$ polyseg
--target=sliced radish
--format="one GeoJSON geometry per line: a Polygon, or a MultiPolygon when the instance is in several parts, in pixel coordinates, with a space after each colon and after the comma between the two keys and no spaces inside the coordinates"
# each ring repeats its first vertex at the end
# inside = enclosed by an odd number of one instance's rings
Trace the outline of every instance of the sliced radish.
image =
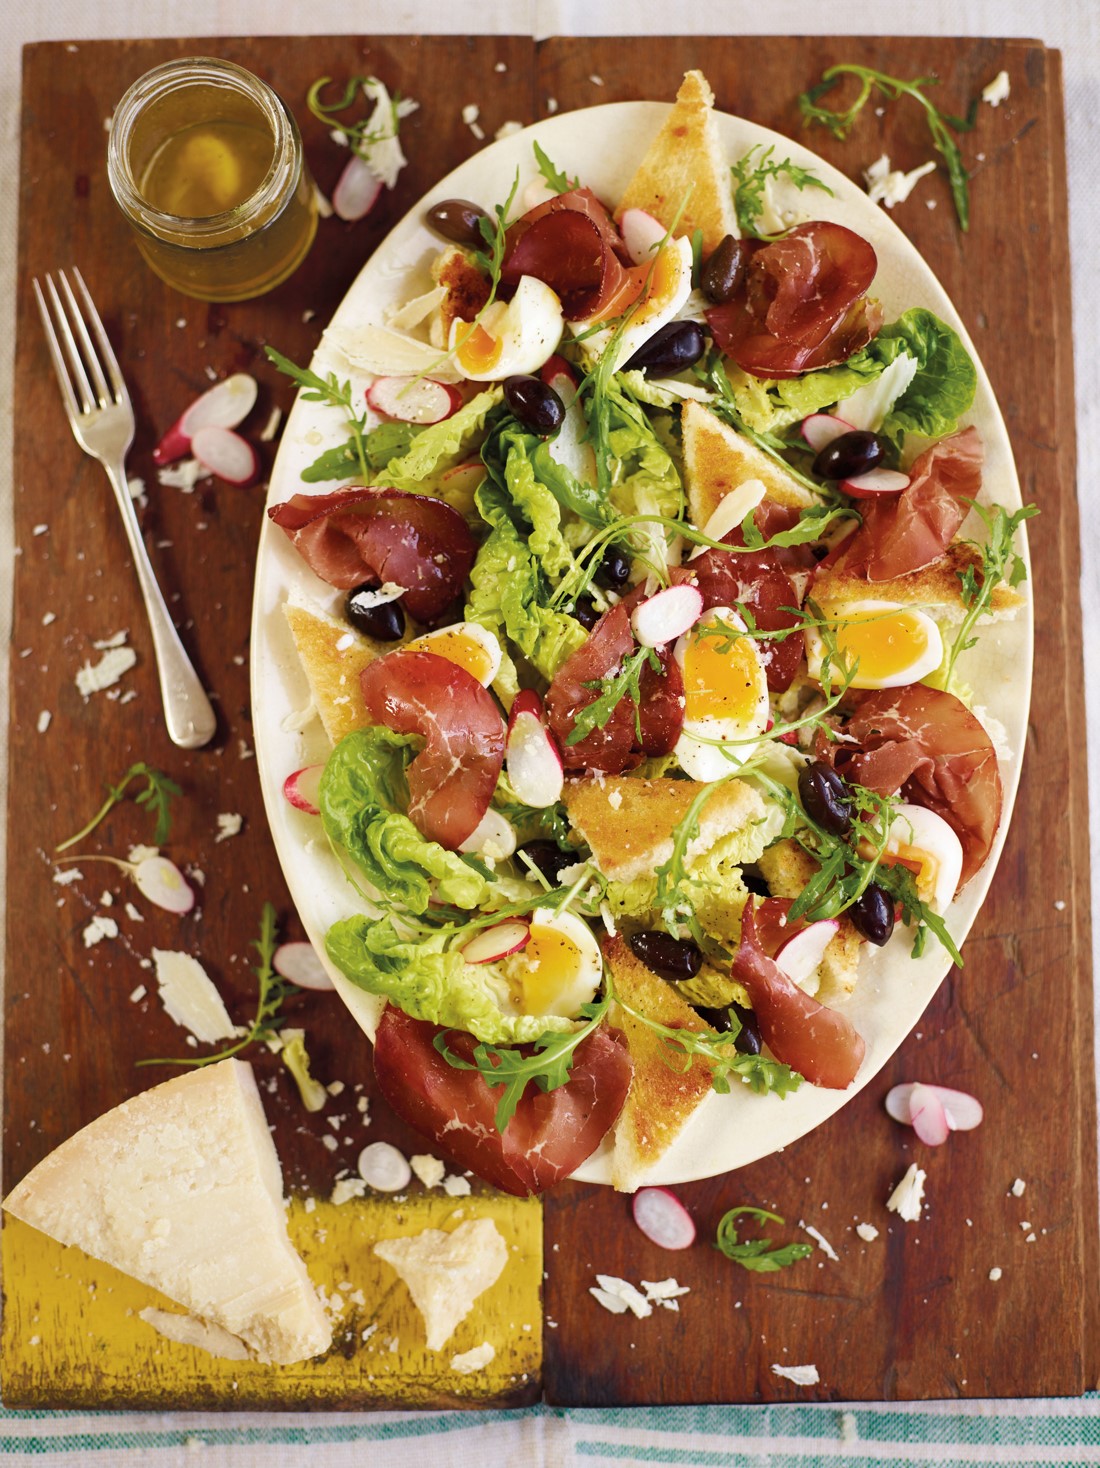
{"type": "Polygon", "coordinates": [[[704,607],[703,596],[695,586],[688,584],[679,584],[661,590],[637,606],[631,616],[631,624],[636,638],[641,646],[654,648],[672,642],[691,628],[702,614],[704,607]]]}
{"type": "Polygon", "coordinates": [[[805,418],[800,425],[803,438],[815,453],[819,452],[835,439],[852,430],[852,425],[840,417],[823,413],[816,413],[805,418]]]}
{"type": "Polygon", "coordinates": [[[519,694],[513,704],[508,724],[505,758],[509,779],[518,798],[523,804],[540,809],[553,805],[561,797],[564,781],[563,762],[555,740],[545,722],[541,700],[533,691],[525,690],[519,694]]]}
{"type": "Polygon", "coordinates": [[[366,392],[367,403],[383,417],[395,421],[423,424],[432,424],[450,417],[463,403],[462,395],[457,386],[444,384],[429,378],[401,377],[379,377],[366,392]]]}
{"type": "Polygon", "coordinates": [[[412,1176],[411,1167],[406,1157],[397,1148],[386,1142],[371,1143],[360,1152],[357,1167],[360,1177],[374,1190],[384,1192],[398,1192],[408,1186],[412,1176]]]}
{"type": "Polygon", "coordinates": [[[569,471],[582,484],[595,485],[598,480],[595,452],[589,437],[588,424],[571,379],[559,374],[549,385],[561,397],[566,409],[563,421],[557,432],[548,440],[548,451],[551,458],[569,471]]]}
{"type": "Polygon", "coordinates": [[[647,262],[669,232],[653,215],[639,208],[633,207],[624,211],[620,223],[620,230],[628,253],[635,265],[647,262]]]}
{"type": "Polygon", "coordinates": [[[459,847],[460,851],[471,854],[483,854],[498,859],[505,859],[515,852],[517,844],[515,828],[502,814],[490,806],[473,832],[459,847]]]}
{"type": "Polygon", "coordinates": [[[320,814],[319,799],[319,785],[324,766],[319,764],[300,768],[285,779],[283,786],[283,795],[293,807],[315,817],[320,814]]]}
{"type": "Polygon", "coordinates": [[[662,1187],[646,1187],[634,1194],[632,1205],[634,1221],[648,1239],[659,1247],[669,1250],[680,1250],[689,1247],[695,1240],[696,1228],[692,1217],[675,1195],[662,1187]]]}
{"type": "Polygon", "coordinates": [[[950,1129],[942,1101],[933,1088],[917,1083],[913,1088],[910,1097],[911,1123],[919,1139],[927,1145],[938,1146],[947,1140],[950,1129]]]}
{"type": "Polygon", "coordinates": [[[530,926],[521,920],[512,919],[482,930],[459,951],[466,964],[477,965],[498,960],[523,949],[530,940],[530,926]]]}
{"type": "Polygon", "coordinates": [[[801,987],[806,988],[816,975],[826,950],[839,928],[839,923],[834,919],[812,922],[788,939],[776,952],[775,961],[785,974],[801,987]]]}
{"type": "Polygon", "coordinates": [[[903,473],[891,469],[875,468],[863,474],[840,481],[840,489],[849,496],[859,499],[872,499],[891,496],[899,494],[907,488],[910,482],[909,477],[903,473]]]}
{"type": "Polygon", "coordinates": [[[162,909],[178,914],[188,913],[195,905],[195,892],[175,864],[165,857],[151,855],[133,866],[131,874],[135,884],[144,897],[162,909]]]}
{"type": "MultiPolygon", "coordinates": [[[[708,539],[719,541],[742,523],[747,515],[761,503],[766,495],[766,487],[760,479],[748,479],[723,497],[707,521],[702,532],[708,539]]],[[[689,560],[702,553],[705,547],[697,545],[689,560]]]]}
{"type": "Polygon", "coordinates": [[[259,473],[260,465],[259,457],[253,445],[233,431],[219,426],[208,426],[198,430],[191,439],[191,450],[195,458],[214,474],[234,486],[245,487],[253,483],[259,473]]]}
{"type": "MultiPolygon", "coordinates": [[[[981,1103],[972,1095],[953,1089],[924,1083],[921,1089],[936,1093],[944,1109],[950,1130],[972,1130],[982,1122],[984,1113],[981,1103]]],[[[885,1099],[885,1109],[894,1120],[906,1125],[912,1125],[912,1092],[919,1083],[903,1083],[891,1088],[885,1099]]]]}
{"type": "Polygon", "coordinates": [[[342,172],[332,196],[332,206],[337,216],[348,222],[353,222],[366,216],[376,203],[383,185],[382,180],[365,160],[353,154],[342,172]]]}
{"type": "Polygon", "coordinates": [[[571,365],[561,356],[555,353],[543,364],[539,371],[540,379],[555,391],[561,399],[564,406],[567,410],[576,395],[577,385],[577,376],[571,365]]]}
{"type": "Polygon", "coordinates": [[[153,451],[153,461],[158,465],[169,464],[189,454],[193,436],[200,428],[213,426],[234,429],[248,416],[256,402],[258,388],[256,380],[250,374],[238,373],[218,383],[193,401],[173,426],[167,432],[153,451]]]}
{"type": "Polygon", "coordinates": [[[332,991],[335,986],[311,943],[307,941],[292,941],[280,945],[275,951],[271,962],[275,971],[290,982],[301,988],[314,991],[332,991]]]}

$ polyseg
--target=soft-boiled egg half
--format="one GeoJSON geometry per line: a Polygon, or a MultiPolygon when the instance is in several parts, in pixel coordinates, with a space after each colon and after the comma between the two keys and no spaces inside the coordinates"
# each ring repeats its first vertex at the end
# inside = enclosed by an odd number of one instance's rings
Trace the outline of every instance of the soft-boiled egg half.
{"type": "Polygon", "coordinates": [[[457,319],[452,322],[449,345],[460,369],[468,379],[475,381],[500,381],[512,375],[535,373],[556,350],[564,330],[561,302],[550,286],[533,276],[522,276],[510,302],[496,301],[483,312],[479,321],[473,324],[457,319]]]}
{"type": "Polygon", "coordinates": [[[497,676],[502,658],[502,651],[498,640],[492,632],[474,622],[460,622],[425,634],[407,643],[403,650],[431,652],[463,668],[485,687],[489,687],[497,676]]]}
{"type": "Polygon", "coordinates": [[[531,915],[528,941],[524,947],[500,961],[500,968],[508,984],[511,998],[520,1012],[535,1016],[577,1017],[581,1007],[593,1000],[602,980],[602,962],[598,942],[586,923],[574,914],[537,908],[531,915]]]}
{"type": "MultiPolygon", "coordinates": [[[[925,613],[898,603],[880,600],[864,600],[829,609],[824,614],[835,636],[838,656],[829,670],[833,685],[843,682],[845,669],[859,663],[850,685],[857,689],[888,689],[918,682],[937,669],[943,658],[942,636],[936,623],[925,613]]],[[[806,629],[807,664],[810,676],[820,682],[826,647],[818,628],[806,629]]]]}
{"type": "MultiPolygon", "coordinates": [[[[674,319],[686,303],[691,292],[692,254],[690,242],[685,239],[672,239],[659,250],[652,263],[644,266],[645,285],[639,301],[632,309],[629,321],[619,339],[614,367],[627,361],[662,327],[674,319]]],[[[583,348],[592,359],[600,357],[615,333],[610,325],[607,329],[584,336],[583,348]]],[[[587,333],[593,324],[590,320],[570,322],[573,331],[578,334],[587,333]]]]}
{"type": "Polygon", "coordinates": [[[770,713],[766,673],[753,637],[735,635],[746,632],[745,622],[727,606],[709,609],[691,629],[675,642],[674,655],[683,675],[685,704],[683,729],[674,751],[680,766],[690,778],[706,783],[721,778],[749,757],[755,745],[737,742],[765,733],[770,713]]]}
{"type": "Polygon", "coordinates": [[[934,812],[919,805],[903,803],[898,805],[889,829],[886,851],[882,858],[884,864],[902,863],[914,872],[918,896],[938,913],[943,913],[955,895],[963,866],[963,849],[958,835],[946,821],[934,812]]]}

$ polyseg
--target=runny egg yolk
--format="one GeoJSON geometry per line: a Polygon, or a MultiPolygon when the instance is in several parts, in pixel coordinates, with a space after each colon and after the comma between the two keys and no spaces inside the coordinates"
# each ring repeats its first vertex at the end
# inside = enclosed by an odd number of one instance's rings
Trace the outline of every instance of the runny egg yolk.
{"type": "Polygon", "coordinates": [[[508,961],[508,973],[516,989],[520,1007],[524,1013],[537,1016],[569,1012],[563,1007],[569,1003],[569,992],[579,976],[581,957],[576,945],[568,935],[548,926],[532,925],[527,946],[508,961]]]}
{"type": "Polygon", "coordinates": [[[503,339],[493,335],[480,323],[476,323],[470,330],[462,335],[461,343],[456,352],[457,361],[467,371],[481,373],[488,372],[494,367],[501,356],[503,348],[503,339]]]}
{"type": "Polygon", "coordinates": [[[485,683],[491,680],[494,671],[492,656],[485,646],[460,628],[448,629],[417,639],[407,644],[407,650],[431,652],[461,667],[479,682],[485,683]]]}
{"type": "Polygon", "coordinates": [[[755,717],[759,700],[759,664],[751,641],[747,636],[730,640],[720,635],[701,635],[697,632],[688,641],[684,651],[683,666],[686,705],[685,718],[690,720],[711,719],[727,719],[748,725],[755,717]]]}
{"type": "Polygon", "coordinates": [[[633,318],[635,322],[644,321],[661,309],[671,300],[679,284],[681,275],[681,263],[675,251],[666,245],[658,253],[652,267],[646,266],[648,280],[642,302],[633,318]]]}
{"type": "Polygon", "coordinates": [[[899,610],[887,613],[870,611],[853,615],[835,629],[837,642],[842,661],[850,666],[858,659],[857,687],[872,682],[877,683],[910,669],[924,658],[929,646],[926,622],[911,611],[899,610]]]}

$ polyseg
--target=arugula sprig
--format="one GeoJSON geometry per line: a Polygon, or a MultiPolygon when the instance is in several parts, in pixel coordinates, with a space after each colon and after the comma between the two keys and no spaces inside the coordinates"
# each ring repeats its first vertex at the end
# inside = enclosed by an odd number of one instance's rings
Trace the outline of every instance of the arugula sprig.
{"type": "Polygon", "coordinates": [[[952,132],[968,132],[974,127],[977,115],[978,98],[972,100],[967,116],[963,118],[941,111],[925,94],[924,88],[938,84],[939,78],[931,76],[905,80],[857,64],[841,63],[823,72],[821,81],[799,96],[799,107],[806,124],[816,123],[827,127],[834,137],[843,141],[876,88],[888,101],[910,96],[923,107],[934,146],[944,159],[960,228],[968,232],[970,215],[968,183],[969,175],[952,132]],[[831,92],[846,75],[860,79],[860,90],[854,102],[845,111],[835,111],[818,105],[821,98],[831,92]]]}
{"type": "Polygon", "coordinates": [[[833,197],[833,191],[810,170],[797,165],[789,158],[773,161],[774,145],[756,144],[730,168],[735,186],[733,195],[735,212],[742,237],[749,236],[763,240],[777,240],[787,231],[769,233],[759,230],[757,223],[767,207],[767,185],[769,179],[784,177],[800,191],[809,188],[821,190],[833,197]],[[759,158],[753,157],[759,151],[759,158]]]}
{"type": "Polygon", "coordinates": [[[579,177],[570,181],[564,171],[557,168],[536,140],[533,144],[534,155],[541,175],[549,187],[559,194],[573,190],[580,187],[579,177]]]}
{"type": "Polygon", "coordinates": [[[977,638],[971,635],[978,621],[989,609],[994,589],[1003,579],[1013,589],[1027,578],[1026,564],[1014,547],[1015,532],[1023,522],[1039,513],[1038,505],[1027,505],[1011,514],[998,504],[987,509],[973,500],[967,501],[985,524],[988,535],[986,543],[981,545],[971,542],[980,555],[980,570],[968,565],[958,576],[962,596],[967,612],[950,650],[944,669],[943,684],[948,688],[957,658],[976,644],[977,638]]]}
{"type": "Polygon", "coordinates": [[[170,833],[171,819],[171,801],[182,794],[179,785],[167,775],[143,762],[137,762],[131,766],[114,786],[109,786],[106,800],[90,821],[75,834],[55,847],[56,852],[65,851],[90,834],[125,797],[130,786],[135,780],[144,779],[146,783],[135,797],[135,803],[155,813],[156,819],[153,841],[158,847],[166,842],[170,833]]]}
{"type": "Polygon", "coordinates": [[[351,436],[348,444],[335,452],[347,456],[353,451],[364,484],[371,482],[365,441],[367,415],[356,413],[350,380],[340,381],[332,371],[323,377],[308,368],[301,368],[268,344],[264,349],[267,357],[277,369],[297,383],[305,400],[327,403],[345,411],[351,436]]]}
{"type": "Polygon", "coordinates": [[[343,133],[351,150],[369,162],[371,151],[375,145],[398,135],[401,116],[401,96],[396,92],[390,100],[390,124],[371,129],[374,113],[373,107],[369,116],[357,122],[349,123],[336,116],[353,104],[361,94],[369,97],[368,86],[381,86],[376,77],[356,74],[350,78],[338,101],[327,103],[321,102],[321,93],[333,82],[330,76],[321,77],[311,85],[306,98],[309,111],[327,126],[337,128],[343,133]]]}
{"type": "Polygon", "coordinates": [[[603,728],[609,721],[624,698],[629,698],[634,705],[634,719],[637,738],[641,742],[640,712],[641,698],[640,681],[645,665],[649,666],[659,675],[663,666],[654,648],[640,647],[623,660],[617,672],[585,684],[588,689],[601,689],[599,696],[576,715],[573,728],[564,742],[570,746],[576,745],[595,730],[603,728]]]}
{"type": "Polygon", "coordinates": [[[763,1222],[772,1222],[784,1225],[785,1221],[781,1216],[766,1210],[746,1205],[728,1210],[719,1221],[715,1247],[724,1255],[749,1271],[762,1273],[775,1272],[811,1255],[814,1247],[806,1242],[797,1242],[786,1245],[774,1245],[770,1239],[763,1238],[741,1241],[735,1223],[738,1218],[748,1216],[756,1218],[763,1222]]]}

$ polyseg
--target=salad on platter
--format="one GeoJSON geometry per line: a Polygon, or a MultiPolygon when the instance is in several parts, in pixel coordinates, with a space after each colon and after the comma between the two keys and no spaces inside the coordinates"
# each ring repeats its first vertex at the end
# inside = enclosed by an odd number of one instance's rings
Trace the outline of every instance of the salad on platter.
{"type": "Polygon", "coordinates": [[[624,103],[535,126],[490,148],[442,183],[376,253],[338,312],[308,370],[270,353],[302,388],[276,466],[258,573],[253,661],[258,747],[271,826],[300,912],[355,1016],[373,1038],[376,1082],[391,1106],[455,1162],[510,1193],[537,1192],[572,1174],[624,1188],[723,1172],[785,1144],[825,1119],[874,1074],[916,1021],[958,951],[990,879],[1018,775],[1030,654],[1020,500],[1002,423],[955,312],[911,247],[851,184],[798,146],[717,112],[703,75],[689,71],[673,108],[624,103]],[[611,165],[589,158],[594,114],[611,165]]]}

